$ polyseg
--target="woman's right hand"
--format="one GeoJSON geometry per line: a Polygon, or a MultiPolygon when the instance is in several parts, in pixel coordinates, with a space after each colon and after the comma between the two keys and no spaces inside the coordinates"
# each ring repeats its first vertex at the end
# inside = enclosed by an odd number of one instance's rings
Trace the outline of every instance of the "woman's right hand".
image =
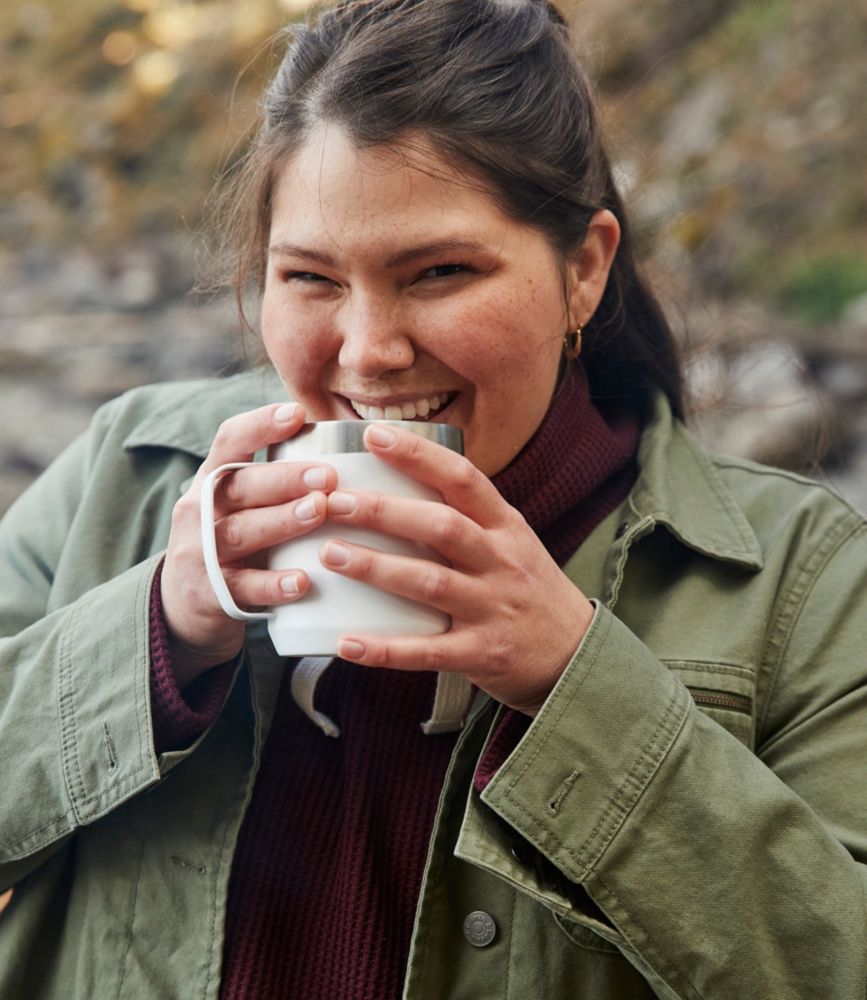
{"type": "MultiPolygon", "coordinates": [[[[176,502],[161,580],[161,596],[177,683],[181,689],[210,668],[234,658],[244,642],[244,623],[229,618],[222,610],[206,573],[201,544],[200,505],[202,482],[209,473],[227,463],[250,461],[257,450],[292,438],[304,424],[305,412],[299,404],[273,404],[230,418],[222,424],[189,490],[176,502]]],[[[215,494],[215,516],[217,551],[224,577],[236,603],[245,608],[286,604],[301,599],[309,587],[309,579],[303,571],[272,571],[265,568],[266,549],[314,530],[326,515],[326,494],[337,486],[337,474],[331,466],[309,462],[258,463],[230,474],[218,483],[215,494]]]]}

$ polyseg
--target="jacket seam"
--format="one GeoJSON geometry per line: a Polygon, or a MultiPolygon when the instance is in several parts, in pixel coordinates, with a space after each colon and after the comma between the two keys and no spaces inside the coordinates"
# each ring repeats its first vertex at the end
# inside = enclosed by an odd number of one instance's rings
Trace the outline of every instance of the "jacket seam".
{"type": "MultiPolygon", "coordinates": [[[[215,948],[218,918],[223,909],[219,904],[218,896],[223,868],[225,864],[226,846],[233,824],[228,818],[224,823],[224,830],[219,853],[219,860],[213,884],[213,890],[211,894],[211,926],[207,962],[207,975],[203,997],[207,999],[215,971],[215,948]]],[[[218,986],[222,975],[221,969],[217,968],[216,975],[218,986]]],[[[239,830],[244,818],[241,816],[238,826],[239,830]]]]}
{"type": "Polygon", "coordinates": [[[71,636],[77,624],[77,617],[87,600],[86,595],[77,607],[71,610],[61,641],[58,687],[58,711],[61,733],[61,753],[64,764],[63,768],[64,782],[72,811],[74,826],[82,825],[78,804],[84,797],[84,789],[77,752],[77,746],[75,736],[75,718],[74,687],[71,676],[72,666],[70,650],[71,644],[71,636]],[[78,786],[76,791],[76,778],[78,786]]]}
{"type": "Polygon", "coordinates": [[[797,485],[817,488],[829,497],[846,507],[848,513],[853,514],[863,523],[867,523],[862,513],[855,508],[830,485],[818,479],[811,479],[788,470],[752,462],[747,459],[736,459],[730,456],[712,454],[708,456],[713,464],[721,468],[741,470],[757,476],[782,479],[797,485]]]}
{"type": "Polygon", "coordinates": [[[512,888],[510,894],[511,906],[509,915],[508,930],[507,953],[507,960],[505,963],[504,996],[504,1000],[509,1000],[510,986],[510,979],[512,956],[512,945],[514,918],[516,903],[516,890],[512,888]]]}
{"type": "MultiPolygon", "coordinates": [[[[677,707],[680,692],[675,690],[646,747],[640,752],[628,774],[609,799],[609,803],[595,828],[581,847],[578,852],[590,854],[590,846],[595,838],[600,835],[607,819],[612,812],[619,810],[620,814],[611,824],[607,834],[599,845],[596,855],[596,863],[601,858],[628,814],[640,797],[647,785],[652,775],[666,755],[682,725],[686,716],[686,712],[669,733],[668,720],[677,707]],[[633,786],[631,802],[627,796],[626,791],[629,785],[633,786]],[[654,757],[653,747],[660,738],[660,746],[654,757]],[[646,773],[642,777],[638,776],[643,764],[646,773]],[[663,741],[663,735],[668,738],[663,741]]],[[[588,870],[592,870],[592,864],[587,863],[588,870]]]]}
{"type": "Polygon", "coordinates": [[[756,714],[757,747],[760,743],[758,736],[765,724],[779,679],[780,668],[793,633],[813,588],[828,565],[846,541],[863,528],[863,524],[852,525],[848,519],[841,518],[833,530],[827,534],[797,574],[780,605],[778,613],[769,631],[765,652],[761,659],[762,667],[761,673],[767,675],[767,687],[760,710],[756,714]]]}
{"type": "Polygon", "coordinates": [[[133,667],[134,671],[136,731],[138,742],[138,767],[144,766],[145,756],[142,735],[146,728],[149,734],[151,727],[147,709],[144,700],[146,687],[150,683],[148,638],[149,632],[150,603],[149,599],[157,564],[151,566],[147,574],[141,574],[137,584],[134,606],[133,627],[134,651],[145,651],[146,677],[144,683],[139,683],[135,673],[136,662],[133,667]]]}
{"type": "Polygon", "coordinates": [[[661,656],[659,661],[671,669],[680,670],[687,670],[694,666],[698,669],[721,674],[728,674],[746,679],[755,679],[755,668],[735,664],[706,659],[690,659],[682,658],[672,659],[661,656]]]}
{"type": "Polygon", "coordinates": [[[743,521],[749,527],[745,514],[734,498],[726,485],[718,477],[718,484],[713,481],[710,473],[711,469],[716,476],[716,469],[711,458],[698,450],[690,439],[689,444],[707,486],[721,504],[731,524],[736,530],[742,546],[742,554],[748,554],[754,550],[756,541],[754,534],[748,535],[744,530],[744,525],[739,522],[743,521]],[[725,489],[725,495],[718,487],[725,489]]]}
{"type": "Polygon", "coordinates": [[[123,951],[120,962],[120,972],[116,997],[120,1000],[126,976],[128,958],[133,936],[133,930],[141,880],[145,849],[145,838],[143,835],[140,839],[140,846],[137,871],[127,926],[123,951]]]}
{"type": "MultiPolygon", "coordinates": [[[[682,981],[696,1000],[700,1000],[701,994],[688,976],[675,966],[659,947],[651,934],[626,906],[614,891],[611,885],[600,875],[596,872],[595,877],[610,898],[632,925],[637,928],[652,948],[659,962],[658,967],[651,965],[654,971],[669,984],[672,979],[682,981]]],[[[645,949],[635,948],[645,961],[647,960],[645,949]]],[[[629,935],[624,932],[623,937],[631,946],[635,947],[629,935]]]]}

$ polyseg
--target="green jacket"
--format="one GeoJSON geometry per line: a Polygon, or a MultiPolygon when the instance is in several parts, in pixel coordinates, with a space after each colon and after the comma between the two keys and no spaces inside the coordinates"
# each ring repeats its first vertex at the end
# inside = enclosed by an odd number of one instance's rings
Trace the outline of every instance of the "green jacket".
{"type": "MultiPolygon", "coordinates": [[[[676,998],[863,1000],[867,991],[867,654],[867,524],[828,489],[790,474],[703,453],[660,400],[640,445],[640,477],[625,505],[597,528],[564,570],[598,605],[593,626],[526,736],[481,796],[471,790],[471,776],[500,706],[479,694],[455,749],[440,801],[415,922],[405,1000],[500,1000],[676,998]],[[464,937],[464,920],[474,910],[487,913],[494,940],[479,948],[464,937]]],[[[0,887],[17,886],[11,904],[0,918],[0,996],[5,1000],[193,999],[218,996],[227,888],[235,847],[266,737],[284,664],[255,627],[217,724],[187,751],[155,756],[149,702],[148,623],[150,582],[167,539],[172,506],[201,461],[221,419],[282,396],[274,376],[246,375],[218,382],[176,383],[134,391],[100,410],[89,433],[68,449],[11,509],[0,527],[0,750],[3,763],[0,811],[0,887]]]]}

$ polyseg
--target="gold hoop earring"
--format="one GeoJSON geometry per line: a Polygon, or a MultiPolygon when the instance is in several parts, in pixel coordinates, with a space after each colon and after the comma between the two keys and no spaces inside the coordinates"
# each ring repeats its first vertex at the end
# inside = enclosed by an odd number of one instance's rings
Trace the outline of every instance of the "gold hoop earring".
{"type": "Polygon", "coordinates": [[[579,323],[574,332],[566,333],[563,338],[563,352],[566,358],[570,360],[575,360],[580,356],[582,348],[582,341],[583,325],[579,323]]]}

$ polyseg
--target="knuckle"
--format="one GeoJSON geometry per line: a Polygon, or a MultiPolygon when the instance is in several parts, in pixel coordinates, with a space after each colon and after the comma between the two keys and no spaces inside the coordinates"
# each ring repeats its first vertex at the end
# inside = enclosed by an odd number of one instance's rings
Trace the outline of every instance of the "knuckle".
{"type": "Polygon", "coordinates": [[[369,511],[373,520],[378,521],[382,518],[385,512],[385,495],[381,493],[371,493],[369,499],[369,511]]]}
{"type": "Polygon", "coordinates": [[[375,568],[373,553],[363,548],[352,548],[350,566],[354,575],[363,576],[372,576],[375,568]]]}
{"type": "Polygon", "coordinates": [[[444,658],[442,649],[436,644],[430,643],[425,649],[423,655],[423,665],[425,670],[440,672],[444,666],[444,658]]]}
{"type": "Polygon", "coordinates": [[[430,603],[439,603],[447,596],[449,589],[449,575],[444,567],[434,565],[426,572],[423,584],[423,592],[426,600],[430,603]]]}
{"type": "Polygon", "coordinates": [[[464,534],[465,528],[465,523],[463,519],[453,508],[442,505],[435,515],[432,526],[435,538],[441,543],[452,545],[460,541],[464,534]]]}
{"type": "Polygon", "coordinates": [[[295,497],[303,493],[306,489],[301,480],[301,473],[298,463],[286,461],[269,462],[270,468],[278,470],[274,473],[276,480],[276,487],[284,497],[295,497]]]}
{"type": "Polygon", "coordinates": [[[234,439],[234,420],[230,418],[220,423],[214,436],[212,448],[217,447],[223,447],[229,444],[234,439]]]}
{"type": "Polygon", "coordinates": [[[222,483],[224,495],[231,503],[238,503],[243,498],[243,484],[237,471],[224,477],[222,483]]]}
{"type": "Polygon", "coordinates": [[[507,509],[507,522],[516,530],[523,530],[529,527],[527,520],[520,510],[508,504],[507,509]]]}
{"type": "Polygon", "coordinates": [[[171,519],[173,527],[184,527],[190,520],[193,514],[198,514],[198,503],[193,501],[189,493],[186,493],[176,502],[172,510],[171,519]]]}
{"type": "Polygon", "coordinates": [[[456,468],[455,479],[458,486],[466,490],[472,490],[477,484],[481,474],[476,466],[465,457],[461,457],[456,468]]]}
{"type": "Polygon", "coordinates": [[[412,458],[418,457],[420,452],[423,447],[423,439],[419,436],[415,434],[405,435],[403,436],[408,439],[405,445],[407,454],[412,458]]]}
{"type": "Polygon", "coordinates": [[[367,642],[367,654],[365,658],[366,662],[375,663],[382,667],[392,667],[394,664],[394,657],[387,643],[375,644],[367,642]]]}
{"type": "Polygon", "coordinates": [[[233,515],[228,515],[219,522],[218,529],[219,536],[221,540],[227,548],[234,550],[240,547],[242,541],[243,535],[242,527],[237,516],[233,515]]]}
{"type": "Polygon", "coordinates": [[[502,639],[493,639],[485,646],[486,652],[485,654],[490,668],[499,673],[505,673],[509,667],[512,661],[513,649],[512,644],[502,639]]]}

